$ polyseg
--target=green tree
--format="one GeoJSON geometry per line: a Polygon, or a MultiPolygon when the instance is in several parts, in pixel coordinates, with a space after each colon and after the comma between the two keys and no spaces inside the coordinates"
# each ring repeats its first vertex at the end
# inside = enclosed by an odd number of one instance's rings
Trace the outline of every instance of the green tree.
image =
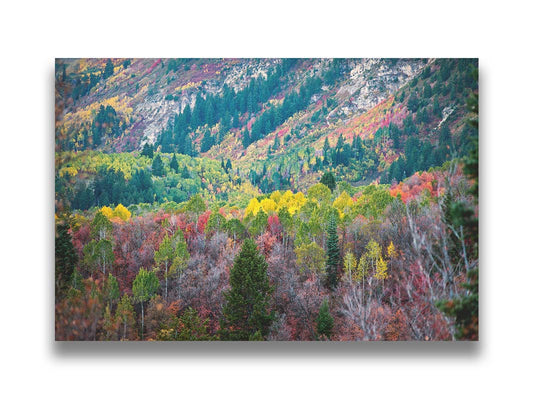
{"type": "Polygon", "coordinates": [[[329,306],[327,298],[324,299],[320,307],[318,316],[316,321],[317,329],[317,333],[319,337],[326,337],[329,339],[331,338],[332,330],[333,330],[334,322],[333,318],[330,313],[329,306]]]}
{"type": "Polygon", "coordinates": [[[259,210],[252,221],[249,228],[249,232],[253,235],[256,236],[260,234],[265,230],[268,223],[268,217],[267,213],[264,212],[262,208],[259,209],[259,210]]]}
{"type": "Polygon", "coordinates": [[[155,294],[159,288],[159,282],[156,275],[154,271],[148,271],[142,268],[141,268],[138,273],[133,283],[132,290],[135,301],[141,303],[141,339],[144,339],[144,303],[152,298],[155,294]]]}
{"type": "Polygon", "coordinates": [[[130,297],[126,294],[124,294],[119,303],[116,310],[115,315],[115,319],[119,326],[120,335],[122,340],[126,340],[128,337],[132,337],[132,333],[134,332],[135,320],[135,312],[132,305],[130,297]],[[130,335],[128,335],[128,326],[130,329],[130,335]]]}
{"type": "Polygon", "coordinates": [[[110,272],[107,278],[104,283],[103,293],[105,299],[108,303],[109,308],[112,309],[114,303],[120,298],[120,294],[119,285],[117,280],[110,272]]]}
{"type": "Polygon", "coordinates": [[[112,59],[108,59],[103,73],[103,78],[106,79],[114,74],[114,66],[111,60],[112,59]]]}
{"type": "Polygon", "coordinates": [[[230,283],[231,289],[225,293],[226,303],[223,308],[223,317],[221,321],[221,337],[225,340],[248,340],[260,334],[263,338],[267,336],[269,329],[274,317],[273,312],[269,311],[271,296],[273,290],[268,281],[266,260],[259,252],[255,243],[252,239],[246,239],[239,254],[236,259],[230,273],[230,283]]]}
{"type": "Polygon", "coordinates": [[[329,220],[327,231],[327,262],[326,266],[327,276],[327,284],[330,289],[334,289],[336,287],[338,278],[337,274],[337,270],[340,263],[340,253],[338,241],[337,230],[337,225],[335,217],[333,213],[331,213],[329,220]]]}
{"type": "Polygon", "coordinates": [[[227,223],[225,217],[219,212],[212,212],[208,220],[206,227],[206,231],[207,233],[214,232],[219,232],[224,230],[226,226],[227,223]]]}
{"type": "Polygon", "coordinates": [[[90,227],[91,237],[98,240],[105,239],[112,236],[113,226],[109,220],[101,211],[98,211],[92,221],[90,227]]]}
{"type": "Polygon", "coordinates": [[[154,260],[157,265],[164,267],[165,291],[165,301],[168,297],[168,280],[177,273],[180,273],[186,266],[189,259],[189,255],[186,244],[182,239],[183,235],[177,234],[172,237],[165,235],[158,249],[154,254],[154,260]]]}
{"type": "Polygon", "coordinates": [[[150,143],[145,143],[141,152],[141,156],[145,156],[151,159],[153,158],[153,145],[149,144],[150,143]]]}
{"type": "Polygon", "coordinates": [[[72,239],[69,230],[69,226],[65,221],[60,223],[56,224],[55,259],[55,290],[56,300],[59,300],[65,293],[69,286],[78,258],[72,243],[72,239]]]}
{"type": "Polygon", "coordinates": [[[174,153],[170,163],[170,168],[176,173],[180,172],[179,171],[179,165],[176,158],[176,154],[174,153]]]}
{"type": "Polygon", "coordinates": [[[159,176],[159,177],[164,175],[164,165],[162,160],[159,154],[157,154],[154,158],[152,164],[152,174],[155,176],[159,176]]]}
{"type": "Polygon", "coordinates": [[[83,250],[84,256],[84,260],[86,264],[90,269],[91,273],[96,270],[100,270],[104,276],[106,275],[107,267],[112,265],[114,261],[114,255],[112,243],[110,240],[106,239],[97,240],[93,239],[85,246],[83,250]]]}
{"type": "Polygon", "coordinates": [[[235,218],[233,218],[228,221],[227,222],[225,228],[226,232],[233,237],[233,238],[234,243],[239,237],[239,239],[243,238],[246,232],[246,230],[244,226],[239,219],[235,218]]]}
{"type": "MultiPolygon", "coordinates": [[[[455,338],[462,340],[479,340],[479,288],[478,243],[478,220],[474,208],[464,202],[451,202],[445,210],[445,220],[451,232],[449,232],[451,246],[457,247],[461,244],[462,251],[454,251],[458,255],[462,253],[463,258],[456,262],[466,264],[467,274],[466,272],[467,281],[462,285],[465,290],[461,295],[451,299],[447,299],[437,302],[437,306],[446,314],[455,319],[455,338]]],[[[477,205],[478,199],[479,169],[479,154],[477,136],[472,143],[473,147],[470,153],[464,160],[464,174],[473,181],[470,191],[477,205]]],[[[467,106],[473,117],[467,122],[478,132],[478,93],[471,93],[467,101],[467,106]]],[[[473,72],[475,81],[477,81],[477,69],[473,72]]]]}
{"type": "Polygon", "coordinates": [[[157,335],[157,340],[162,341],[171,341],[175,340],[180,341],[208,341],[216,339],[216,338],[208,333],[209,318],[205,318],[200,317],[195,309],[188,307],[179,318],[175,316],[169,324],[168,329],[161,329],[157,335]]]}
{"type": "Polygon", "coordinates": [[[192,196],[188,202],[187,202],[185,207],[186,211],[188,211],[194,213],[196,217],[196,220],[198,220],[200,214],[206,211],[207,209],[206,203],[205,203],[200,194],[195,194],[197,195],[192,196]]]}
{"type": "Polygon", "coordinates": [[[336,183],[334,175],[330,172],[325,172],[321,178],[320,182],[329,188],[331,192],[333,192],[336,186],[336,183]]]}

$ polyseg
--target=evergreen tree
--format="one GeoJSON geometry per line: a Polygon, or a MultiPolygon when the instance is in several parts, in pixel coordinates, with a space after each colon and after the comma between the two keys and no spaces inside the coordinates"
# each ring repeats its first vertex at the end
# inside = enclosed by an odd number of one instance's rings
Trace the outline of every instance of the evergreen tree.
{"type": "MultiPolygon", "coordinates": [[[[466,293],[452,299],[444,299],[437,302],[437,306],[447,315],[454,317],[456,330],[455,337],[460,340],[479,340],[479,287],[478,244],[478,219],[475,214],[473,207],[463,202],[449,202],[445,209],[445,222],[450,226],[454,226],[455,230],[463,232],[463,239],[466,245],[466,258],[476,261],[467,272],[467,281],[462,285],[466,293]]],[[[474,182],[470,191],[477,205],[478,199],[479,167],[479,158],[477,137],[473,141],[473,149],[469,155],[464,161],[464,174],[474,182]]],[[[468,122],[478,132],[478,94],[473,92],[467,102],[468,107],[475,117],[468,122]]],[[[450,244],[459,247],[462,243],[458,243],[450,232],[450,244]]],[[[458,250],[451,255],[457,254],[457,262],[463,263],[458,250]]]]}
{"type": "Polygon", "coordinates": [[[201,143],[201,152],[206,152],[215,144],[214,141],[214,140],[209,131],[207,131],[204,135],[204,136],[201,143]]]}
{"type": "Polygon", "coordinates": [[[106,79],[114,74],[114,66],[111,60],[112,59],[108,59],[103,73],[103,78],[106,79]]]}
{"type": "Polygon", "coordinates": [[[323,154],[324,160],[326,160],[330,149],[329,141],[327,137],[326,138],[323,147],[323,154]]]}
{"type": "Polygon", "coordinates": [[[326,186],[333,192],[336,186],[336,182],[334,176],[331,172],[325,172],[320,181],[320,183],[324,184],[326,186]]]}
{"type": "Polygon", "coordinates": [[[249,132],[247,128],[246,127],[243,133],[242,140],[243,147],[246,148],[251,144],[251,140],[249,132]]]}
{"type": "Polygon", "coordinates": [[[159,154],[157,154],[153,160],[152,165],[152,174],[155,176],[163,176],[164,174],[164,167],[163,162],[159,154]]]}
{"type": "Polygon", "coordinates": [[[320,307],[318,316],[316,321],[317,327],[317,333],[319,337],[324,336],[330,339],[332,332],[334,321],[329,311],[329,306],[327,298],[325,298],[322,303],[320,307]]]}
{"type": "Polygon", "coordinates": [[[338,279],[337,272],[338,267],[340,263],[340,253],[338,241],[337,230],[337,226],[335,216],[332,212],[329,221],[327,231],[327,261],[326,265],[327,277],[327,285],[330,289],[334,289],[336,287],[338,279]]]}
{"type": "Polygon", "coordinates": [[[236,259],[230,273],[230,281],[231,289],[225,293],[226,303],[223,308],[223,317],[221,321],[221,339],[226,340],[249,340],[260,335],[263,339],[268,335],[269,329],[274,317],[273,312],[269,311],[270,298],[273,290],[268,281],[266,260],[259,252],[255,243],[252,239],[246,239],[239,254],[236,259]]]}
{"type": "Polygon", "coordinates": [[[151,159],[153,158],[153,149],[154,151],[153,145],[152,145],[149,143],[145,143],[141,152],[141,156],[145,156],[151,159]]]}
{"type": "Polygon", "coordinates": [[[68,224],[64,222],[56,225],[55,257],[55,290],[56,300],[63,296],[71,281],[75,266],[78,260],[77,254],[73,246],[68,224]]]}
{"type": "Polygon", "coordinates": [[[176,173],[180,172],[179,171],[179,165],[177,161],[176,155],[174,153],[170,163],[170,168],[176,173]]]}

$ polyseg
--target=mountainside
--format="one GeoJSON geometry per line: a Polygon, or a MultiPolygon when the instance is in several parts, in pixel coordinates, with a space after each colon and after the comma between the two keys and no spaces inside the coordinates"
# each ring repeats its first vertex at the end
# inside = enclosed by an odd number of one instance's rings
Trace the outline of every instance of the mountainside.
{"type": "MultiPolygon", "coordinates": [[[[466,154],[471,131],[464,123],[467,93],[477,85],[470,73],[476,66],[476,60],[418,59],[169,59],[90,59],[72,60],[57,60],[56,113],[57,149],[71,151],[100,150],[106,153],[137,152],[147,145],[164,154],[174,153],[217,160],[224,168],[218,172],[228,175],[228,181],[241,183],[246,181],[263,193],[284,189],[305,189],[316,182],[327,169],[351,184],[379,181],[387,183],[404,179],[416,171],[439,165],[452,158],[466,154]],[[229,158],[232,169],[225,168],[229,158]]],[[[180,200],[165,193],[167,200],[180,200]]],[[[69,162],[62,162],[61,167],[70,167],[69,162]]],[[[170,155],[162,158],[170,164],[170,155]]]]}
{"type": "Polygon", "coordinates": [[[218,60],[131,59],[83,60],[56,60],[56,340],[478,340],[478,245],[477,60],[459,59],[230,59],[218,60]]]}

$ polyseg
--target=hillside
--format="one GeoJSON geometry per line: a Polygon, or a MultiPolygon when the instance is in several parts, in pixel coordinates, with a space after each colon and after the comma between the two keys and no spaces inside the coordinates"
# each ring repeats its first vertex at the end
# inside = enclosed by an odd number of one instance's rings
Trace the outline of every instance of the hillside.
{"type": "Polygon", "coordinates": [[[56,64],[56,340],[478,340],[477,276],[478,272],[478,192],[477,59],[57,59],[56,64]]]}
{"type": "Polygon", "coordinates": [[[350,183],[378,181],[388,183],[401,180],[417,171],[440,165],[446,160],[466,154],[470,133],[463,122],[467,93],[476,85],[469,74],[477,63],[469,60],[365,59],[361,60],[327,59],[181,60],[154,59],[126,60],[84,60],[57,60],[57,149],[74,151],[99,150],[107,153],[140,152],[146,144],[153,145],[157,151],[209,158],[225,163],[231,159],[230,179],[249,182],[264,193],[291,188],[299,190],[316,183],[324,170],[329,170],[350,183]]]}

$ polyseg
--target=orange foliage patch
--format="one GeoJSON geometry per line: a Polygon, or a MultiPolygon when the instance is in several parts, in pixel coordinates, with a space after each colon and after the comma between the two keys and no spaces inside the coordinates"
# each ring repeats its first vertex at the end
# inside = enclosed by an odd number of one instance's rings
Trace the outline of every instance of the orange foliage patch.
{"type": "Polygon", "coordinates": [[[436,173],[424,172],[420,173],[418,172],[404,181],[392,186],[390,189],[391,196],[396,197],[400,194],[402,202],[406,203],[410,200],[419,196],[423,191],[427,190],[432,197],[437,197],[443,193],[444,189],[443,187],[439,187],[438,183],[440,178],[436,173]]]}

